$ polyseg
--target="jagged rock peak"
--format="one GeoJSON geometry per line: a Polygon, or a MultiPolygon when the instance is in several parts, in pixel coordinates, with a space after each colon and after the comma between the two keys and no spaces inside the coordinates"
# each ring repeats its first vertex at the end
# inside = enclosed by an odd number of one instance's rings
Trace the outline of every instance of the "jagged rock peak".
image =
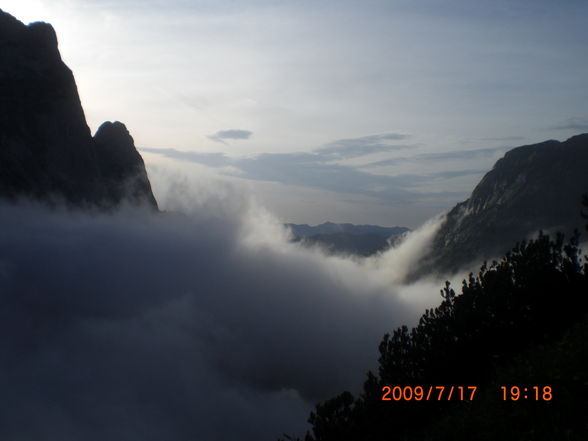
{"type": "Polygon", "coordinates": [[[105,123],[93,139],[87,125],[73,74],[63,62],[59,53],[56,34],[51,25],[39,22],[26,26],[11,15],[0,10],[0,154],[0,198],[14,200],[28,198],[51,203],[56,202],[79,208],[112,208],[126,201],[157,207],[141,157],[135,148],[132,138],[122,123],[105,123]]]}
{"type": "Polygon", "coordinates": [[[57,49],[58,45],[57,35],[52,25],[48,23],[40,21],[34,22],[26,25],[10,14],[0,9],[0,38],[10,40],[19,40],[22,42],[32,43],[46,49],[48,48],[57,49]]]}
{"type": "Polygon", "coordinates": [[[27,26],[10,14],[1,9],[0,10],[0,36],[4,38],[7,35],[13,34],[13,33],[25,30],[27,26]]]}
{"type": "Polygon", "coordinates": [[[134,203],[145,203],[157,209],[157,205],[152,193],[151,186],[146,173],[143,159],[135,147],[133,139],[125,125],[118,121],[112,122],[106,121],[98,129],[93,138],[99,167],[102,173],[102,179],[111,187],[109,191],[111,197],[118,201],[126,199],[134,203]]]}
{"type": "Polygon", "coordinates": [[[117,121],[112,122],[110,121],[106,121],[102,123],[95,133],[95,137],[100,136],[124,136],[125,138],[129,138],[133,141],[130,133],[124,123],[117,121]]]}
{"type": "Polygon", "coordinates": [[[58,48],[58,40],[57,35],[52,25],[48,23],[44,22],[34,22],[28,25],[29,31],[35,40],[41,44],[48,48],[58,48]]]}
{"type": "Polygon", "coordinates": [[[107,148],[120,154],[138,154],[134,144],[134,140],[124,123],[118,121],[112,122],[106,121],[99,127],[94,135],[94,139],[103,149],[107,148]]]}

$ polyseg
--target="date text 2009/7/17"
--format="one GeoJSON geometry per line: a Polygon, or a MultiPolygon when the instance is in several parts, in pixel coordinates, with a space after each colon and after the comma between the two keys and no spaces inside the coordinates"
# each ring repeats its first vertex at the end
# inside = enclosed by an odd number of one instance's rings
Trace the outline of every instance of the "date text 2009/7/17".
{"type": "Polygon", "coordinates": [[[384,386],[382,389],[382,401],[443,401],[447,400],[472,401],[477,390],[477,386],[403,386],[384,386]]]}

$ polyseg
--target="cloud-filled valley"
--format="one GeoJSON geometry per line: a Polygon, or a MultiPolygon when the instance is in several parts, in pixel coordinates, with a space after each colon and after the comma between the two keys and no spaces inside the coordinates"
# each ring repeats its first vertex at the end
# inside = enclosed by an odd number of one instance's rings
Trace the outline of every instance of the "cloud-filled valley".
{"type": "Polygon", "coordinates": [[[401,324],[413,324],[424,308],[438,303],[438,282],[424,282],[418,287],[401,285],[402,269],[425,245],[435,225],[430,225],[399,249],[399,257],[383,256],[363,263],[329,256],[288,243],[287,232],[275,218],[232,186],[217,181],[206,188],[194,189],[189,181],[177,180],[164,191],[168,212],[156,213],[127,208],[112,214],[80,214],[28,205],[0,207],[0,278],[3,360],[0,370],[5,405],[0,420],[2,437],[14,440],[37,439],[58,436],[62,439],[124,439],[159,440],[274,439],[284,431],[301,432],[312,404],[342,390],[358,388],[364,373],[373,366],[381,335],[401,324]]]}

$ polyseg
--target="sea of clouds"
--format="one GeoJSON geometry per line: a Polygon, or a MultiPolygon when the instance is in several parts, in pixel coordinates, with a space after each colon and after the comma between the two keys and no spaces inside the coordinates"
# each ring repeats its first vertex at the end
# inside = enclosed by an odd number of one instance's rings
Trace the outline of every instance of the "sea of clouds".
{"type": "Polygon", "coordinates": [[[131,440],[151,441],[274,440],[285,432],[300,435],[307,429],[306,420],[315,404],[345,390],[359,391],[368,369],[376,368],[378,343],[384,334],[403,324],[414,325],[425,308],[439,304],[440,280],[424,280],[407,286],[402,278],[425,250],[441,219],[433,220],[412,234],[397,248],[370,259],[337,258],[290,242],[288,230],[247,192],[227,182],[192,180],[162,168],[150,172],[163,213],[128,207],[109,214],[71,212],[27,203],[0,206],[0,386],[1,391],[0,438],[12,440],[131,440]]]}

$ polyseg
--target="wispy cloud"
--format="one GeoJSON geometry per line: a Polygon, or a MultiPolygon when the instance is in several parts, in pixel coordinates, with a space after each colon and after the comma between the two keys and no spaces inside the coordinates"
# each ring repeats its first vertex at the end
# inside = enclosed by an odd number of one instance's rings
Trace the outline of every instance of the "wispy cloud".
{"type": "Polygon", "coordinates": [[[396,165],[406,162],[430,162],[442,160],[468,160],[483,157],[488,157],[502,151],[505,152],[513,147],[500,146],[498,147],[470,150],[459,150],[435,153],[426,153],[410,156],[387,159],[373,162],[365,165],[365,167],[380,167],[396,165]]]}
{"type": "Polygon", "coordinates": [[[221,167],[231,165],[230,159],[222,153],[218,152],[207,153],[199,152],[177,150],[172,148],[153,148],[143,147],[139,149],[148,153],[158,154],[169,158],[197,163],[211,167],[221,167]]]}
{"type": "Polygon", "coordinates": [[[481,141],[489,141],[508,142],[517,142],[524,141],[526,138],[522,136],[505,136],[501,137],[489,137],[477,138],[481,141]]]}
{"type": "Polygon", "coordinates": [[[465,176],[478,175],[483,175],[488,170],[478,169],[469,169],[467,170],[445,171],[426,175],[427,180],[432,179],[436,179],[440,180],[457,178],[465,176]]]}
{"type": "Polygon", "coordinates": [[[353,158],[379,152],[388,152],[413,148],[415,146],[394,144],[393,142],[408,139],[408,135],[392,133],[385,134],[373,135],[362,137],[337,140],[330,143],[325,146],[315,150],[316,153],[339,159],[353,158]]]}
{"type": "Polygon", "coordinates": [[[280,182],[285,184],[309,187],[343,193],[359,194],[389,201],[403,201],[407,203],[415,199],[405,188],[405,183],[401,177],[377,175],[359,170],[353,167],[328,163],[323,156],[311,153],[293,153],[289,154],[263,154],[256,157],[239,160],[236,166],[245,172],[246,176],[252,179],[280,182]]]}
{"type": "Polygon", "coordinates": [[[219,131],[207,137],[214,141],[225,143],[224,140],[245,140],[249,139],[253,133],[248,130],[234,129],[227,130],[223,130],[219,131]]]}
{"type": "Polygon", "coordinates": [[[588,118],[584,117],[573,117],[568,119],[553,127],[551,129],[562,130],[576,130],[581,131],[588,130],[588,118]]]}
{"type": "Polygon", "coordinates": [[[340,160],[358,158],[370,154],[417,149],[418,145],[394,144],[406,140],[409,135],[391,133],[360,137],[336,140],[310,152],[264,153],[249,157],[230,157],[221,152],[213,153],[191,152],[160,148],[140,148],[146,152],[158,154],[177,160],[193,162],[218,169],[221,174],[255,181],[274,182],[290,186],[326,191],[341,194],[367,197],[375,203],[388,206],[417,205],[426,201],[444,207],[448,200],[452,204],[464,197],[471,191],[470,184],[462,189],[454,182],[444,188],[443,183],[463,177],[481,175],[488,169],[477,162],[483,162],[500,152],[507,151],[510,147],[497,147],[472,150],[457,150],[446,152],[427,153],[384,159],[361,165],[340,163],[340,160]],[[454,163],[451,169],[432,170],[430,165],[442,161],[454,163]],[[394,173],[379,173],[378,169],[401,165],[394,173]],[[409,165],[405,170],[403,164],[409,165]]]}
{"type": "MultiPolygon", "coordinates": [[[[281,153],[267,153],[245,158],[231,158],[221,153],[207,153],[179,151],[175,149],[153,148],[141,148],[140,150],[178,160],[192,162],[216,168],[229,167],[238,171],[238,177],[258,181],[276,182],[288,185],[318,189],[334,192],[367,196],[386,204],[410,204],[417,203],[424,198],[428,199],[432,198],[443,199],[465,196],[466,192],[450,192],[444,191],[426,192],[412,190],[416,186],[425,186],[429,183],[436,183],[444,179],[480,173],[480,170],[449,171],[425,174],[398,174],[392,176],[372,173],[353,166],[332,163],[332,155],[313,152],[281,153]]],[[[233,175],[232,171],[222,170],[224,175],[233,175]]]]}

